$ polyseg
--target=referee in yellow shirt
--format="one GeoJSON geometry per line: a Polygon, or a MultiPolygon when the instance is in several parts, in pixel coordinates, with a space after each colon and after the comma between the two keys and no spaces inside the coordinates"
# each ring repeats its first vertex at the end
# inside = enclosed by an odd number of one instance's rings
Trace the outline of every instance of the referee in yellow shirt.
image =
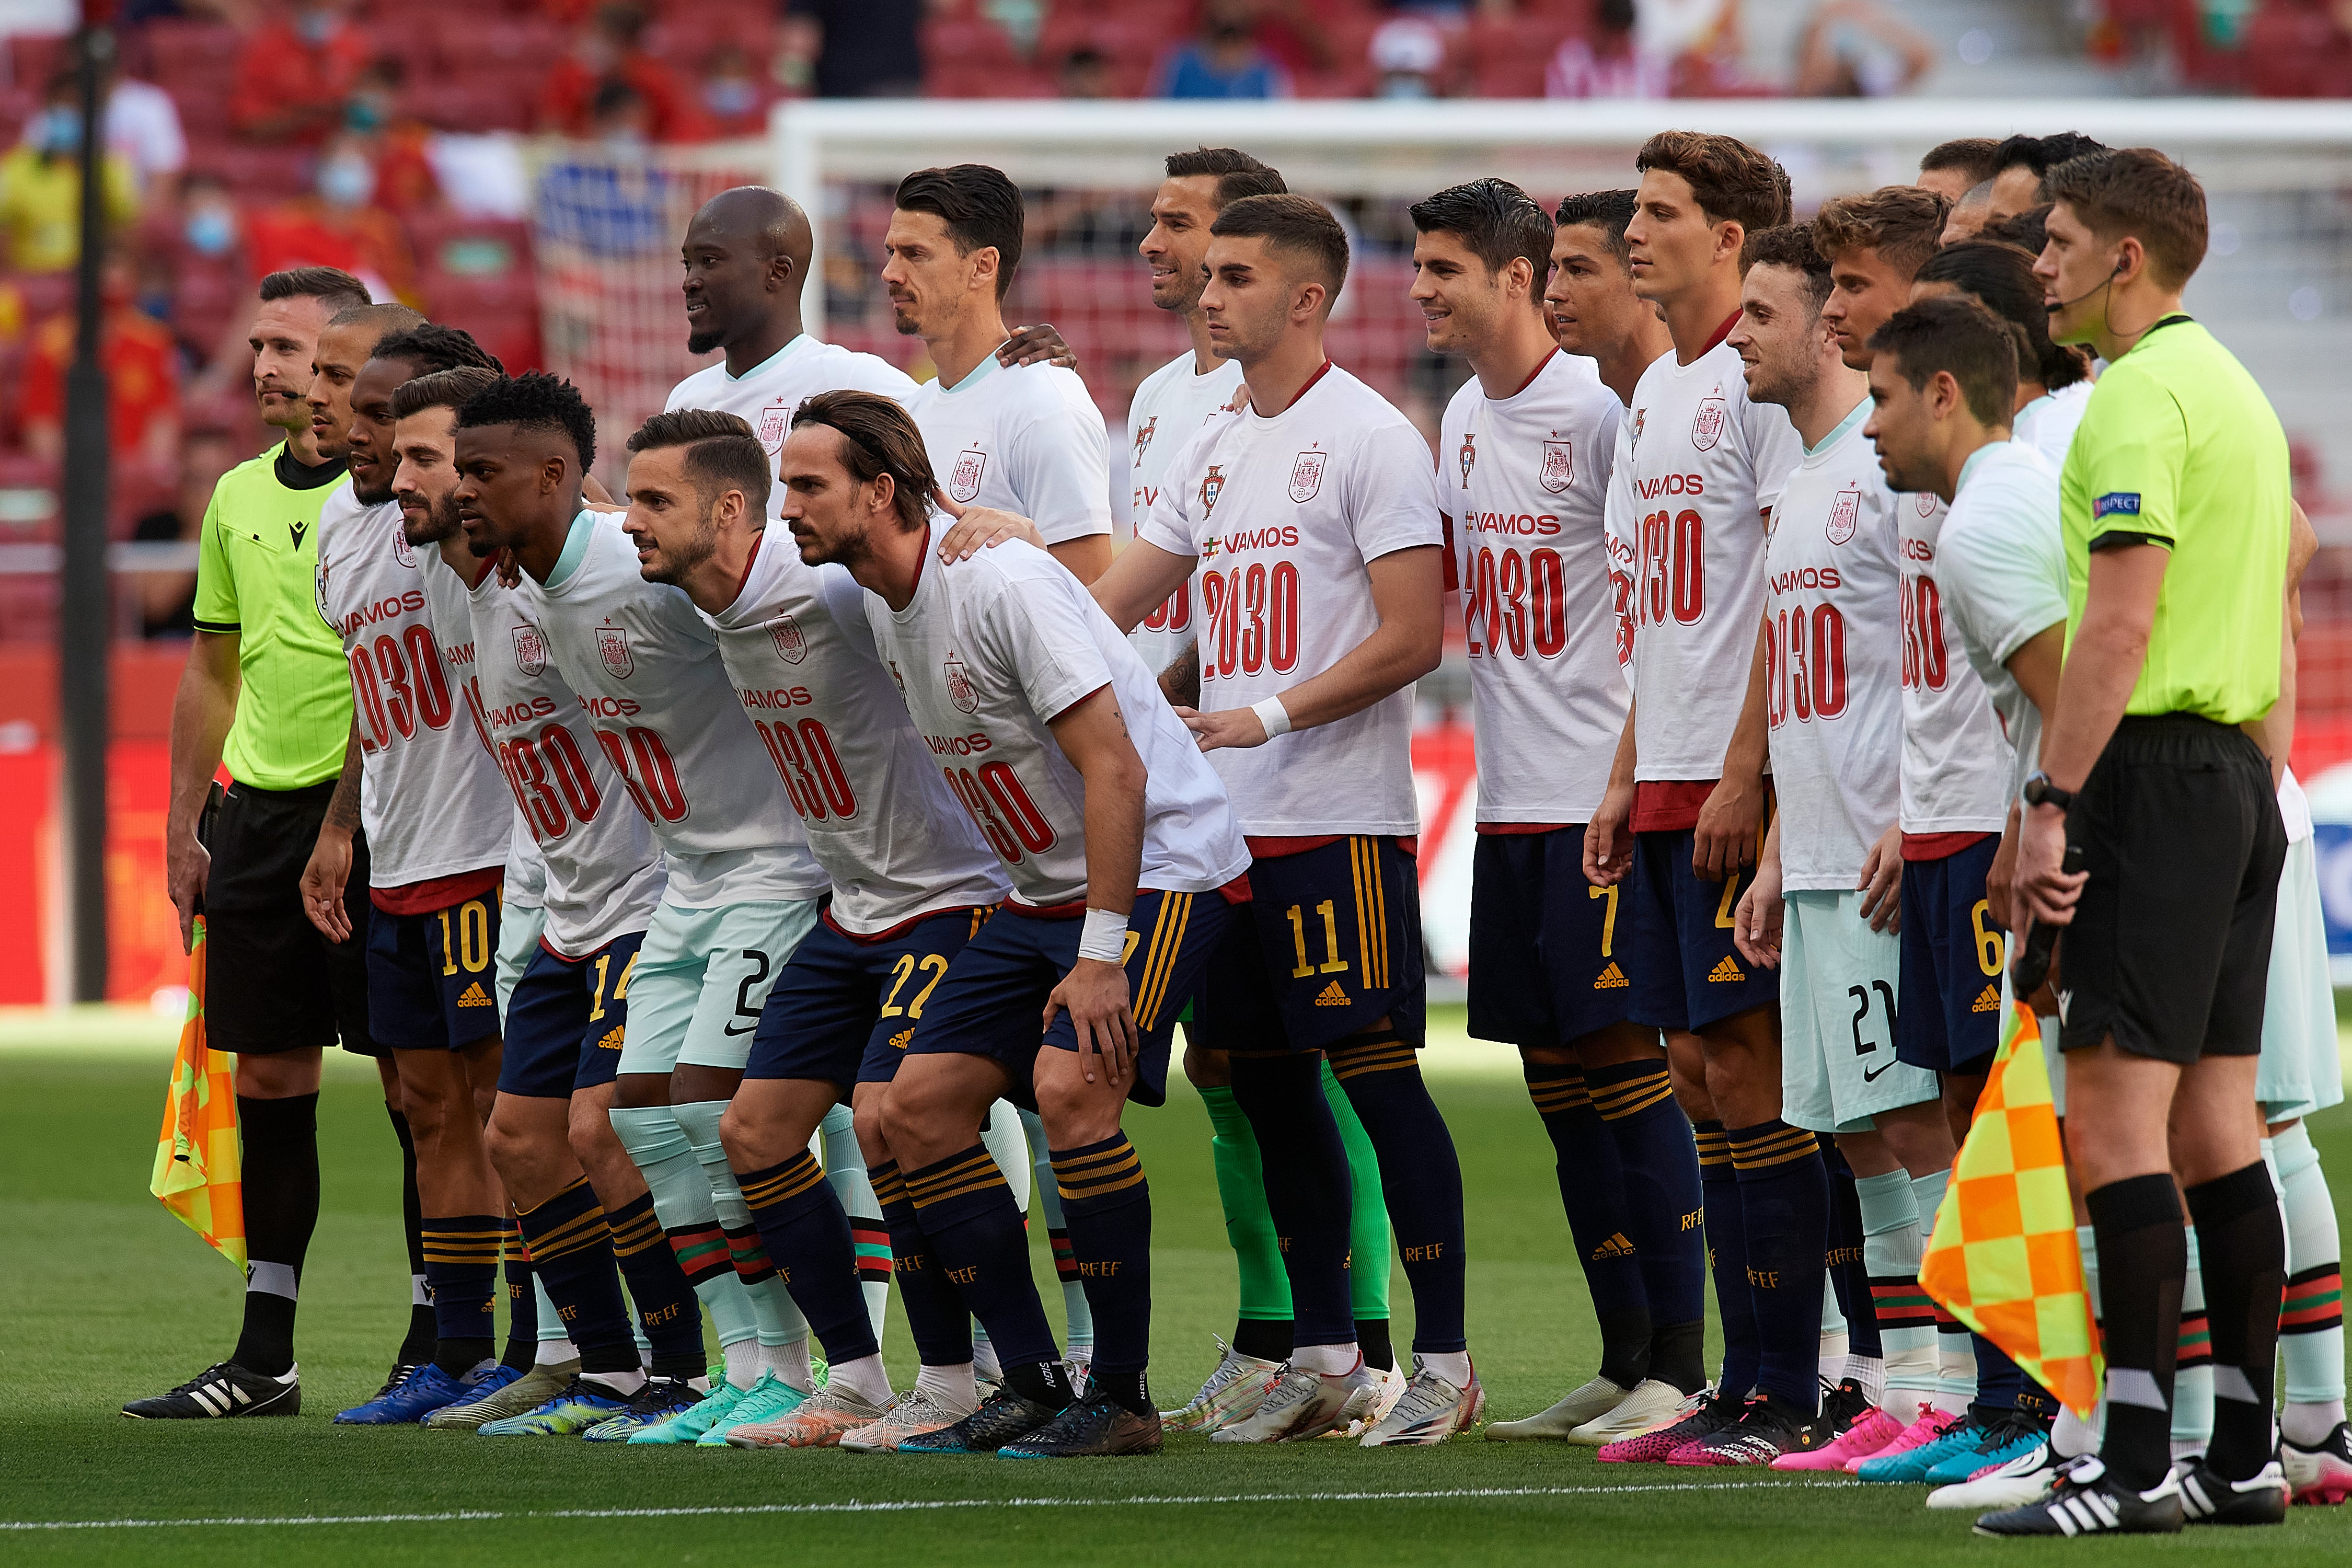
{"type": "Polygon", "coordinates": [[[2054,340],[2088,344],[2107,361],[2062,468],[2061,510],[2069,582],[2067,646],[2057,700],[2025,797],[2015,891],[2032,920],[2064,926],[2058,976],[2068,1152],[2095,1229],[2104,1310],[2106,1424],[2100,1452],[2071,1462],[2044,1500],[1979,1520],[1979,1531],[2009,1536],[2173,1531],[2189,1523],[2280,1523],[2288,1501],[2272,1428],[2276,1337],[2285,1271],[2284,1232],[2259,1142],[2263,1130],[2255,1088],[2277,885],[2287,844],[2269,760],[2249,732],[2279,700],[2291,504],[2286,439],[2253,377],[2181,308],[2181,293],[2207,246],[2206,200],[2195,177],[2158,152],[2140,149],[2091,153],[2049,172],[2048,243],[2038,263],[2054,340]],[[2212,1442],[2201,1460],[2174,1471],[2168,1447],[2178,1326],[2186,1270],[2182,1196],[2197,1232],[2214,1366],[2212,1442]]]}
{"type": "MultiPolygon", "coordinates": [[[[170,891],[185,935],[198,912],[207,924],[206,1028],[212,1047],[236,1053],[248,1267],[242,1333],[231,1356],[169,1393],[125,1405],[124,1415],[148,1419],[296,1415],[301,1401],[291,1346],[298,1282],[320,1205],[315,1119],[323,1049],[335,1044],[374,1056],[367,1026],[363,937],[329,944],[305,915],[298,883],[341,773],[353,710],[341,643],[316,606],[317,523],[324,500],[345,478],[342,462],[320,460],[307,397],[319,331],[339,310],[370,301],[364,284],[340,269],[311,267],[265,277],[252,331],[255,386],[263,420],[286,431],[281,444],[233,469],[219,480],[202,526],[193,643],[173,708],[166,849],[170,891]],[[203,842],[197,835],[215,772],[225,763],[233,781],[203,842]]],[[[347,885],[352,923],[363,932],[369,885],[362,856],[347,885]]]]}

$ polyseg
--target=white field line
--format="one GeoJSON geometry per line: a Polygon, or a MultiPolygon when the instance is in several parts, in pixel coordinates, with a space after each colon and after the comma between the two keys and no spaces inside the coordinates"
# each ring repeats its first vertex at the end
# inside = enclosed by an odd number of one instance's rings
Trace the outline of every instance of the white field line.
{"type": "Polygon", "coordinates": [[[1181,1496],[986,1498],[537,1510],[471,1510],[354,1515],[46,1521],[0,1521],[0,1531],[21,1531],[223,1527],[343,1526],[516,1521],[606,1520],[910,1513],[973,1509],[1129,1508],[1419,1501],[1520,1498],[1559,1498],[1740,1489],[1754,1491],[1750,1481],[1511,1488],[1469,1488],[1419,1490],[1370,1490],[1181,1496]]]}

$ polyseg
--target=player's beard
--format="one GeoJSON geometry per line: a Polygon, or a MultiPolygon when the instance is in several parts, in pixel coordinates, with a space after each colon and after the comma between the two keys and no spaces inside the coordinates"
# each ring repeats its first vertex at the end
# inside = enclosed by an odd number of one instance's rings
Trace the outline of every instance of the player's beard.
{"type": "Polygon", "coordinates": [[[698,356],[714,352],[725,346],[722,333],[708,329],[690,332],[687,345],[688,353],[698,356]]]}
{"type": "MultiPolygon", "coordinates": [[[[428,505],[422,529],[411,527],[408,512],[403,512],[403,530],[407,542],[413,546],[436,545],[461,532],[461,523],[453,491],[428,505]]],[[[485,545],[478,548],[469,538],[468,548],[478,559],[494,552],[496,547],[485,545]]]]}
{"type": "Polygon", "coordinates": [[[704,505],[698,518],[692,536],[674,543],[664,542],[660,547],[659,565],[656,573],[649,575],[648,580],[677,585],[715,553],[715,526],[712,520],[713,506],[704,505]]]}
{"type": "Polygon", "coordinates": [[[1817,380],[1817,370],[1802,374],[1792,371],[1775,372],[1769,362],[1759,362],[1759,374],[1748,388],[1750,402],[1777,405],[1789,409],[1798,407],[1811,396],[1817,380]]]}

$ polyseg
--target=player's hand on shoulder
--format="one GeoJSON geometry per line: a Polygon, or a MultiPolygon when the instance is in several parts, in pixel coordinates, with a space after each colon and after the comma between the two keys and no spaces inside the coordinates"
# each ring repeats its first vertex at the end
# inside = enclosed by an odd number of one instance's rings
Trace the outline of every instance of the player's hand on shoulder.
{"type": "Polygon", "coordinates": [[[1017,539],[1042,550],[1047,545],[1032,520],[995,508],[958,506],[936,489],[934,498],[955,521],[940,540],[938,550],[940,559],[947,563],[961,561],[1010,539],[1017,539]]]}
{"type": "Polygon", "coordinates": [[[995,354],[1000,364],[1009,367],[1043,363],[1076,370],[1078,363],[1075,353],[1050,322],[1015,327],[995,354]]]}
{"type": "Polygon", "coordinates": [[[1044,1026],[1050,1029],[1059,1013],[1067,1010],[1076,1037],[1079,1064],[1086,1081],[1091,1084],[1105,1075],[1113,1085],[1125,1082],[1139,1046],[1139,1036],[1132,1015],[1128,977],[1123,967],[1114,963],[1080,957],[1050,994],[1044,1011],[1044,1026]]]}
{"type": "Polygon", "coordinates": [[[1263,722],[1252,709],[1241,708],[1205,713],[1191,707],[1178,706],[1174,710],[1195,737],[1200,750],[1204,752],[1221,749],[1251,748],[1265,744],[1268,738],[1263,722]]]}
{"type": "Polygon", "coordinates": [[[1900,882],[1902,866],[1900,825],[1889,827],[1868,850],[1857,888],[1864,894],[1859,910],[1874,931],[1899,931],[1901,905],[1900,882]]]}

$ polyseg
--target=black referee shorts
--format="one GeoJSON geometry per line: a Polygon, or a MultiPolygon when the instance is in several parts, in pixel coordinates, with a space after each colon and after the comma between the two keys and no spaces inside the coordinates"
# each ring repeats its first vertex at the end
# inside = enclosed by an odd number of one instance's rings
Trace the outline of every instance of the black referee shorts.
{"type": "Polygon", "coordinates": [[[337,1045],[369,1057],[386,1054],[369,1034],[366,971],[369,863],[363,835],[357,833],[344,900],[354,935],[347,942],[332,944],[312,925],[302,907],[299,886],[335,786],[331,781],[304,789],[269,792],[238,782],[229,786],[212,822],[207,844],[212,858],[205,902],[207,941],[205,1016],[208,1044],[215,1049],[258,1056],[337,1045]]]}
{"type": "Polygon", "coordinates": [[[2109,1036],[2127,1053],[2187,1065],[2205,1055],[2253,1056],[2259,1054],[2277,890],[2287,840],[2267,763],[2253,742],[2241,731],[2194,715],[2176,714],[2124,718],[2068,813],[2068,840],[2082,850],[2088,879],[2060,947],[2061,1046],[2067,1050],[2094,1047],[2109,1036]]]}

